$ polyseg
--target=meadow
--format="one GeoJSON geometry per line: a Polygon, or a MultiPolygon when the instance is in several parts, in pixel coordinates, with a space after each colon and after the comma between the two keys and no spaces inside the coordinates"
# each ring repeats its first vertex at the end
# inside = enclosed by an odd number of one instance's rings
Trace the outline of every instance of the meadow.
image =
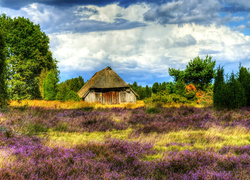
{"type": "Polygon", "coordinates": [[[52,102],[48,105],[45,101],[28,101],[20,103],[12,102],[10,108],[0,111],[0,179],[7,179],[188,179],[250,179],[250,108],[244,108],[236,110],[215,110],[211,107],[165,106],[145,106],[143,103],[111,106],[94,105],[81,102],[76,104],[52,102]]]}

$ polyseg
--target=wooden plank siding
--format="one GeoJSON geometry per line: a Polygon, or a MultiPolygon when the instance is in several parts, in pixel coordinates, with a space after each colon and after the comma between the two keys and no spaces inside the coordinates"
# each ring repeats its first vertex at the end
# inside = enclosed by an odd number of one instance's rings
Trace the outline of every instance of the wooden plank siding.
{"type": "Polygon", "coordinates": [[[136,103],[136,98],[135,94],[131,91],[127,89],[112,89],[108,90],[108,89],[103,90],[97,89],[96,90],[92,89],[93,90],[90,90],[88,94],[83,100],[87,102],[92,102],[106,104],[112,104],[131,103],[136,103]]]}
{"type": "Polygon", "coordinates": [[[103,104],[117,104],[121,103],[119,101],[119,91],[111,91],[109,92],[103,92],[103,104]]]}

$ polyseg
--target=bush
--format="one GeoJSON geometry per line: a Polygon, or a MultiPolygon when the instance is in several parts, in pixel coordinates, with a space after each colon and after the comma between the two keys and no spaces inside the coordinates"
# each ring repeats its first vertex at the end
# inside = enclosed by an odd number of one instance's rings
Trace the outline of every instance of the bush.
{"type": "Polygon", "coordinates": [[[168,94],[168,91],[162,91],[158,93],[153,95],[151,98],[146,98],[144,101],[145,104],[154,103],[160,103],[158,102],[167,103],[187,103],[189,102],[186,97],[184,97],[178,94],[168,94]]]}
{"type": "Polygon", "coordinates": [[[71,90],[69,90],[66,95],[65,98],[66,101],[80,101],[81,100],[77,93],[71,90]]]}

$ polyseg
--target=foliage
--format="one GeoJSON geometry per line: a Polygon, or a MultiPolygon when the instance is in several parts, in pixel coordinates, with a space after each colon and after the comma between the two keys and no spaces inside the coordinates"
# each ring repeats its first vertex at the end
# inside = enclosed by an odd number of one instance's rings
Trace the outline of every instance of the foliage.
{"type": "Polygon", "coordinates": [[[65,83],[61,82],[63,83],[58,84],[58,88],[56,89],[58,89],[56,97],[56,100],[63,101],[65,101],[65,97],[66,97],[68,91],[69,91],[65,83]]]}
{"type": "Polygon", "coordinates": [[[146,98],[151,97],[152,93],[152,89],[150,86],[149,88],[147,84],[146,87],[138,86],[137,82],[132,83],[134,84],[128,84],[139,96],[138,100],[141,100],[146,98]]]}
{"type": "Polygon", "coordinates": [[[46,69],[42,69],[41,73],[39,77],[39,91],[42,99],[44,99],[44,95],[43,84],[45,79],[46,79],[48,72],[46,69]]]}
{"type": "Polygon", "coordinates": [[[159,93],[159,86],[158,82],[155,82],[152,87],[152,92],[156,94],[158,91],[159,93]]]}
{"type": "Polygon", "coordinates": [[[242,67],[240,68],[240,72],[238,77],[233,73],[232,72],[230,76],[225,82],[224,77],[224,69],[220,67],[219,67],[216,74],[215,79],[213,94],[214,107],[217,108],[225,108],[232,109],[244,107],[248,105],[248,96],[249,92],[247,92],[249,86],[246,82],[250,82],[250,74],[249,76],[247,70],[242,67]]]}
{"type": "Polygon", "coordinates": [[[225,84],[224,77],[224,71],[223,67],[220,67],[220,65],[217,69],[215,78],[213,94],[213,103],[214,107],[218,108],[221,107],[226,107],[226,100],[227,98],[224,91],[225,84]]]}
{"type": "Polygon", "coordinates": [[[5,41],[3,36],[0,30],[0,109],[8,104],[8,100],[7,85],[6,78],[7,80],[7,66],[5,54],[5,41]]]}
{"type": "Polygon", "coordinates": [[[43,85],[44,99],[47,100],[55,100],[57,92],[57,86],[58,78],[57,80],[55,72],[54,70],[50,70],[46,77],[47,78],[43,81],[43,85]]]}
{"type": "Polygon", "coordinates": [[[23,99],[37,99],[41,98],[41,94],[39,90],[39,77],[43,69],[47,69],[48,71],[52,69],[54,70],[57,78],[58,78],[57,61],[53,59],[51,51],[49,49],[49,39],[47,35],[41,31],[40,25],[35,25],[28,19],[21,17],[16,18],[12,19],[4,14],[0,16],[0,28],[6,38],[6,44],[7,48],[6,55],[8,67],[8,85],[10,94],[12,99],[18,100],[23,99]]]}
{"type": "Polygon", "coordinates": [[[184,96],[186,94],[187,90],[186,89],[186,85],[183,79],[179,79],[176,83],[176,94],[181,95],[179,96],[184,96]]]}
{"type": "Polygon", "coordinates": [[[177,70],[173,68],[169,68],[169,75],[174,77],[175,81],[176,82],[181,79],[183,79],[187,85],[191,83],[195,85],[198,89],[205,90],[213,78],[215,73],[214,67],[216,62],[214,61],[212,61],[212,57],[207,55],[205,59],[201,59],[199,56],[190,61],[186,67],[186,69],[182,71],[178,69],[179,70],[177,70]]]}
{"type": "Polygon", "coordinates": [[[82,76],[77,77],[79,78],[73,78],[65,81],[65,84],[68,89],[73,91],[76,92],[77,92],[83,87],[84,83],[84,78],[83,80],[82,76]]]}
{"type": "Polygon", "coordinates": [[[246,106],[246,102],[245,91],[241,84],[236,78],[234,74],[235,73],[232,73],[229,79],[225,85],[224,93],[227,95],[228,95],[227,98],[228,99],[226,103],[227,103],[227,108],[232,109],[244,107],[246,106]]]}
{"type": "Polygon", "coordinates": [[[65,99],[67,101],[80,101],[81,100],[77,93],[74,91],[73,90],[69,90],[66,94],[65,99]]]}
{"type": "Polygon", "coordinates": [[[250,70],[247,70],[247,68],[243,67],[240,65],[239,70],[239,74],[238,81],[241,83],[243,90],[244,88],[246,100],[246,106],[249,107],[250,107],[250,70]]]}
{"type": "Polygon", "coordinates": [[[84,81],[82,77],[80,75],[79,78],[73,78],[69,80],[64,81],[66,82],[60,82],[62,83],[58,84],[58,91],[56,96],[56,100],[65,101],[80,101],[80,98],[77,93],[82,87],[84,85],[84,81]]]}
{"type": "Polygon", "coordinates": [[[188,103],[188,102],[187,98],[179,94],[169,94],[168,91],[164,90],[166,91],[162,91],[156,94],[153,94],[152,97],[148,98],[147,98],[144,100],[145,104],[152,103],[160,103],[158,102],[165,103],[188,103]]]}

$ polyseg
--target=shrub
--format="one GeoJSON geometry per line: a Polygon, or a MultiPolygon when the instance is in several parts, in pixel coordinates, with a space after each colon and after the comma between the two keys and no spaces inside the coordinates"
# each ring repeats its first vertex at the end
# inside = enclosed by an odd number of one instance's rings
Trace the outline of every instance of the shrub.
{"type": "Polygon", "coordinates": [[[80,101],[81,100],[77,93],[71,90],[69,90],[66,95],[65,98],[66,101],[80,101]]]}
{"type": "Polygon", "coordinates": [[[45,80],[43,81],[43,85],[44,99],[47,100],[54,100],[56,99],[57,91],[57,86],[58,78],[57,80],[56,75],[54,71],[55,70],[51,70],[47,75],[45,80]]]}
{"type": "Polygon", "coordinates": [[[186,97],[182,96],[178,94],[168,94],[168,92],[166,91],[162,91],[158,93],[151,96],[153,97],[149,98],[146,98],[144,101],[145,104],[154,103],[160,103],[158,102],[165,103],[189,103],[189,102],[186,97]]]}

